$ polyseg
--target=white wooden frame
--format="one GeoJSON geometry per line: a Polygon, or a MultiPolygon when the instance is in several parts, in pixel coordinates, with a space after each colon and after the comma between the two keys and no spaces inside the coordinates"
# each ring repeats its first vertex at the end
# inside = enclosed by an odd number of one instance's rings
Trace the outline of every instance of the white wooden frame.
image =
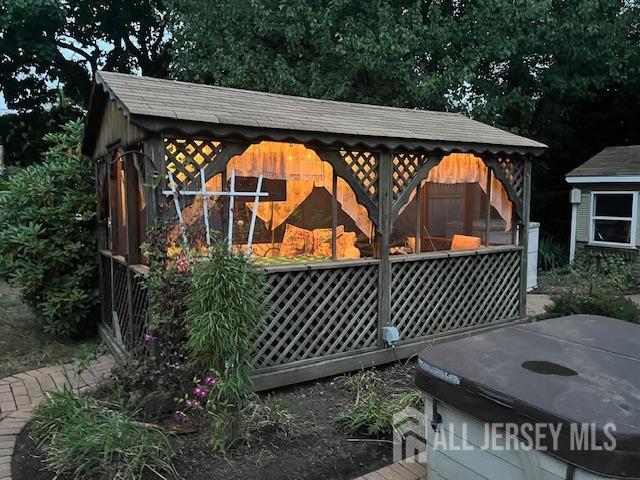
{"type": "Polygon", "coordinates": [[[590,198],[589,225],[589,245],[618,248],[635,248],[637,244],[637,227],[638,205],[638,191],[590,191],[590,198]],[[632,195],[632,213],[631,217],[612,216],[600,216],[596,215],[596,195],[632,195]],[[610,242],[595,239],[595,220],[609,220],[630,222],[630,243],[610,242]]]}
{"type": "Polygon", "coordinates": [[[268,197],[269,193],[261,191],[263,179],[263,175],[259,175],[256,191],[252,192],[240,192],[235,190],[236,171],[232,171],[230,182],[230,190],[221,192],[207,191],[205,181],[205,171],[201,166],[200,170],[201,186],[201,190],[184,190],[180,191],[176,189],[177,184],[174,179],[172,172],[168,170],[168,177],[170,190],[162,190],[164,195],[172,197],[178,218],[182,236],[185,247],[188,251],[188,239],[186,235],[186,228],[179,199],[180,196],[191,196],[203,198],[203,212],[206,234],[206,241],[207,245],[211,245],[210,230],[208,218],[208,197],[216,197],[225,196],[229,197],[227,242],[230,249],[232,248],[234,216],[235,197],[253,197],[254,199],[250,228],[248,234],[248,254],[251,255],[252,243],[259,201],[261,197],[268,197]]]}

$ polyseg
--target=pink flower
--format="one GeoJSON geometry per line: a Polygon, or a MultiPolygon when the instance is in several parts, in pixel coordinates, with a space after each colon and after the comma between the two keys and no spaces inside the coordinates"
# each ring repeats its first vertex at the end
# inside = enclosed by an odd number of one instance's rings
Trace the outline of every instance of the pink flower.
{"type": "Polygon", "coordinates": [[[184,273],[185,272],[188,270],[189,265],[189,261],[185,259],[181,259],[178,263],[178,267],[180,271],[184,273]]]}
{"type": "Polygon", "coordinates": [[[150,342],[156,339],[157,338],[149,334],[145,334],[143,338],[145,342],[150,342]]]}
{"type": "Polygon", "coordinates": [[[193,393],[195,396],[201,399],[206,398],[208,393],[206,389],[200,385],[199,385],[194,388],[193,393]]]}
{"type": "Polygon", "coordinates": [[[196,408],[200,406],[200,402],[197,400],[187,400],[186,403],[187,408],[196,408]]]}
{"type": "Polygon", "coordinates": [[[216,376],[212,375],[207,375],[204,379],[204,383],[207,385],[212,385],[210,386],[216,385],[216,384],[218,380],[216,376]]]}
{"type": "Polygon", "coordinates": [[[174,420],[178,423],[180,423],[187,419],[187,415],[183,412],[179,411],[177,411],[174,416],[174,420]]]}

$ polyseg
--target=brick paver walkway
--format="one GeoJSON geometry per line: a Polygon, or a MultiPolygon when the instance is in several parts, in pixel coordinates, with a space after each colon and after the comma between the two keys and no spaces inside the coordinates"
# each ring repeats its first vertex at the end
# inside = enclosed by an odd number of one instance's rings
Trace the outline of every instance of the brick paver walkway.
{"type": "Polygon", "coordinates": [[[0,379],[0,480],[11,480],[11,459],[14,449],[17,436],[25,425],[30,419],[33,409],[44,396],[44,392],[61,389],[66,385],[76,391],[81,391],[95,385],[103,377],[110,372],[114,362],[112,357],[105,355],[96,361],[92,362],[85,371],[78,375],[74,366],[70,364],[61,366],[43,368],[17,374],[0,379]]]}
{"type": "Polygon", "coordinates": [[[427,480],[426,461],[426,454],[422,453],[416,457],[406,459],[402,461],[389,465],[378,470],[356,478],[355,480],[427,480]]]}

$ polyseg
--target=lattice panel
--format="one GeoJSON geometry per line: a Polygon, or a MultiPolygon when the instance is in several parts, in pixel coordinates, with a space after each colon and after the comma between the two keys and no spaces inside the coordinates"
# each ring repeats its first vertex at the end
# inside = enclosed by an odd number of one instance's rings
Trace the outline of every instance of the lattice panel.
{"type": "Polygon", "coordinates": [[[520,268],[520,250],[446,258],[426,259],[402,263],[392,263],[391,308],[392,323],[400,330],[400,339],[412,339],[445,332],[453,333],[459,330],[517,317],[519,312],[520,268]]]}
{"type": "Polygon", "coordinates": [[[377,265],[351,267],[272,273],[268,275],[268,304],[267,324],[257,332],[254,343],[253,364],[255,368],[265,368],[301,360],[323,357],[344,352],[352,352],[377,345],[377,293],[378,271],[377,265]]]}
{"type": "Polygon", "coordinates": [[[509,182],[514,189],[519,199],[523,199],[524,186],[525,182],[525,169],[524,162],[507,158],[499,158],[498,162],[505,174],[509,182]]]}
{"type": "Polygon", "coordinates": [[[130,352],[139,347],[144,335],[147,331],[148,325],[148,304],[147,291],[145,287],[143,278],[133,273],[129,273],[132,275],[131,280],[131,297],[132,315],[130,319],[130,329],[124,339],[126,349],[130,352]]]}
{"type": "Polygon", "coordinates": [[[112,313],[111,292],[112,288],[111,281],[111,259],[101,254],[100,258],[101,264],[101,271],[100,286],[102,321],[110,330],[112,327],[112,313]]]}
{"type": "Polygon", "coordinates": [[[215,159],[216,155],[220,153],[222,147],[220,142],[208,140],[188,139],[190,140],[174,139],[165,139],[165,163],[167,171],[172,172],[175,180],[181,183],[181,187],[185,187],[200,177],[200,167],[205,167],[215,159]]]}
{"type": "Polygon", "coordinates": [[[113,284],[112,286],[114,294],[113,304],[112,308],[117,313],[117,317],[119,321],[119,327],[123,342],[127,337],[131,329],[130,324],[128,297],[127,280],[128,268],[118,262],[114,261],[113,264],[113,284]]]}
{"type": "Polygon", "coordinates": [[[375,201],[377,195],[379,179],[378,176],[378,162],[375,154],[370,152],[354,151],[347,151],[341,150],[340,155],[350,169],[352,174],[360,184],[371,200],[375,201]]]}
{"type": "Polygon", "coordinates": [[[399,197],[424,164],[428,161],[428,156],[423,154],[409,153],[401,153],[393,155],[393,171],[392,175],[393,189],[393,197],[394,201],[399,197]]]}

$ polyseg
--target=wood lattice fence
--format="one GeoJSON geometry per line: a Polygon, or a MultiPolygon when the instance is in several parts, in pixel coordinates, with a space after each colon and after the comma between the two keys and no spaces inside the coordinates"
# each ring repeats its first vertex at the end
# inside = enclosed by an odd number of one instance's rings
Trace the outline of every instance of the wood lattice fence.
{"type": "MultiPolygon", "coordinates": [[[[342,359],[341,371],[353,370],[371,364],[367,358],[390,350],[381,342],[380,329],[384,324],[379,317],[379,277],[380,259],[361,259],[357,260],[296,266],[267,267],[267,322],[255,332],[253,362],[258,376],[280,375],[342,359]]],[[[401,340],[398,351],[405,357],[429,340],[488,327],[519,319],[520,275],[522,248],[517,246],[504,246],[471,251],[431,253],[390,258],[391,283],[388,287],[391,299],[390,323],[399,329],[401,340]]],[[[140,345],[148,325],[147,302],[143,274],[138,268],[126,266],[121,258],[102,251],[101,256],[101,281],[103,326],[122,352],[135,352],[140,345]]],[[[281,378],[260,383],[261,389],[293,382],[281,378]]],[[[315,373],[295,373],[296,381],[315,378],[323,374],[315,373]]]]}

